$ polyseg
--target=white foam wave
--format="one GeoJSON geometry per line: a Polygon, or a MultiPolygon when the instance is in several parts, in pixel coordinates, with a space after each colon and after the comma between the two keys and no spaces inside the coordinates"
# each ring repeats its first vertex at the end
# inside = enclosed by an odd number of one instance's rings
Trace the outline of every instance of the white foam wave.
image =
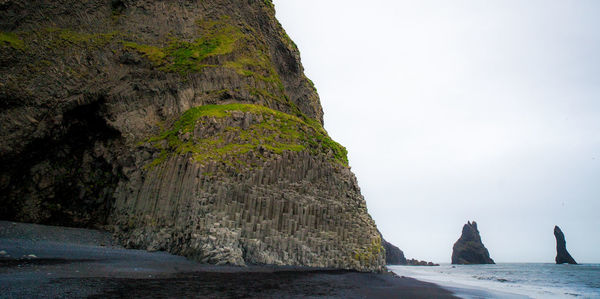
{"type": "MultiPolygon", "coordinates": [[[[398,275],[411,277],[421,280],[438,284],[451,289],[464,291],[469,288],[486,291],[494,298],[510,298],[524,296],[531,298],[600,298],[600,289],[594,288],[592,284],[579,283],[576,275],[588,275],[580,278],[582,281],[589,278],[589,273],[583,273],[580,268],[571,268],[566,271],[562,268],[552,268],[556,265],[536,264],[501,264],[499,265],[483,265],[461,266],[443,265],[439,267],[390,266],[390,269],[398,275]]],[[[478,296],[471,296],[467,293],[457,295],[466,298],[482,298],[478,296]]],[[[596,272],[600,275],[600,266],[596,272]]]]}

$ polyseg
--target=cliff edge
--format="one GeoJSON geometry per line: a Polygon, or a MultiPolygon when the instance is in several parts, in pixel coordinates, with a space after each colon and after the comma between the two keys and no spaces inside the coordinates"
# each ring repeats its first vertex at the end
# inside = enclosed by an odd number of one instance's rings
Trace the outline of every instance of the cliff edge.
{"type": "Polygon", "coordinates": [[[126,247],[167,251],[212,264],[270,264],[341,268],[365,271],[381,270],[385,259],[381,240],[347,160],[345,148],[331,139],[323,128],[322,109],[315,88],[303,72],[298,49],[277,22],[272,1],[197,0],[193,1],[108,0],[74,1],[7,0],[0,3],[0,138],[0,189],[1,219],[55,225],[108,228],[126,247]]]}
{"type": "Polygon", "coordinates": [[[491,259],[488,251],[483,244],[475,221],[469,222],[463,226],[461,237],[456,242],[453,247],[452,260],[452,264],[494,264],[494,261],[491,259]]]}

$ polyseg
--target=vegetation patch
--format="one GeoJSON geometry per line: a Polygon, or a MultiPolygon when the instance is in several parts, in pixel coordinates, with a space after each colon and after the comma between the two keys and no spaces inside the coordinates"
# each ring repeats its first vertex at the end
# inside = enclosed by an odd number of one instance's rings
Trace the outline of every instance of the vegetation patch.
{"type": "Polygon", "coordinates": [[[20,50],[24,50],[25,48],[24,42],[14,33],[10,32],[0,32],[0,45],[4,46],[8,46],[14,49],[20,50]]]}
{"type": "Polygon", "coordinates": [[[163,163],[170,155],[191,154],[194,159],[200,163],[211,161],[222,163],[237,169],[259,166],[251,163],[247,156],[250,152],[262,160],[267,153],[280,154],[286,151],[307,151],[313,154],[325,154],[331,157],[332,161],[347,166],[348,162],[346,149],[331,139],[318,122],[307,122],[303,118],[278,111],[259,105],[245,104],[230,104],[226,105],[206,105],[189,109],[167,130],[158,135],[146,140],[161,150],[160,156],[147,166],[151,168],[163,163]],[[220,124],[219,128],[204,137],[193,136],[197,130],[204,130],[213,126],[220,124]],[[243,121],[239,118],[242,113],[249,113],[255,121],[251,122],[246,126],[241,125],[243,121]],[[234,113],[239,120],[234,120],[234,113]]]}
{"type": "Polygon", "coordinates": [[[365,248],[355,251],[353,258],[363,264],[367,263],[371,264],[374,263],[384,250],[381,244],[381,238],[377,237],[377,238],[372,239],[371,244],[365,248]]]}
{"type": "Polygon", "coordinates": [[[51,46],[56,47],[81,46],[95,48],[103,47],[110,43],[119,33],[116,31],[108,33],[84,33],[62,28],[51,27],[45,29],[45,33],[53,37],[51,46]]]}
{"type": "Polygon", "coordinates": [[[178,38],[171,38],[167,43],[167,45],[162,47],[140,44],[128,41],[123,41],[123,47],[135,50],[151,61],[154,66],[163,71],[184,74],[192,72],[200,72],[203,68],[213,66],[206,63],[205,59],[212,56],[224,55],[233,52],[236,42],[244,36],[239,27],[232,25],[228,23],[229,17],[223,17],[215,21],[197,21],[200,37],[190,41],[183,40],[178,38]]]}
{"type": "Polygon", "coordinates": [[[134,41],[121,41],[125,49],[135,50],[151,62],[154,67],[162,71],[182,74],[197,73],[208,67],[222,67],[232,69],[241,76],[253,78],[257,82],[262,81],[274,92],[278,94],[268,98],[276,98],[280,101],[284,101],[284,86],[270,58],[268,49],[254,29],[246,25],[232,24],[229,16],[223,16],[216,20],[200,20],[196,22],[199,37],[192,40],[185,40],[173,37],[162,46],[142,44],[134,41]],[[219,65],[208,63],[207,58],[221,55],[219,65]]]}
{"type": "Polygon", "coordinates": [[[263,0],[266,6],[270,9],[274,10],[275,8],[273,3],[272,0],[263,0]]]}
{"type": "Polygon", "coordinates": [[[229,61],[225,62],[224,66],[230,68],[234,69],[238,74],[245,76],[251,76],[257,79],[266,82],[277,83],[281,82],[268,56],[264,53],[260,52],[253,57],[243,56],[233,61],[229,61]]]}
{"type": "Polygon", "coordinates": [[[155,46],[136,44],[138,43],[124,41],[122,42],[123,46],[127,49],[131,49],[135,50],[141,54],[151,62],[155,65],[159,66],[163,64],[166,56],[165,51],[161,48],[155,46]]]}

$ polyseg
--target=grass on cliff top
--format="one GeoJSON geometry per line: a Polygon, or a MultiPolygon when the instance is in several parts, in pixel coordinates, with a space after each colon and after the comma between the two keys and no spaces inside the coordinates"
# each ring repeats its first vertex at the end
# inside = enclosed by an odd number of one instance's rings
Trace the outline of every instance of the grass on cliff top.
{"type": "Polygon", "coordinates": [[[348,166],[347,153],[345,148],[330,138],[318,122],[307,122],[303,118],[278,111],[260,105],[246,104],[228,104],[226,105],[206,105],[189,109],[173,124],[171,128],[148,140],[152,144],[160,144],[163,140],[167,140],[167,148],[163,148],[159,157],[148,166],[153,167],[165,161],[170,155],[175,154],[179,155],[191,153],[194,159],[199,162],[210,161],[220,162],[236,168],[251,166],[244,162],[244,155],[251,151],[259,154],[262,149],[279,155],[284,151],[308,151],[313,154],[324,154],[331,155],[333,161],[348,166]],[[231,126],[209,137],[200,139],[192,136],[196,126],[207,126],[211,118],[217,119],[231,117],[234,111],[247,112],[262,116],[262,121],[254,124],[245,129],[239,126],[231,126]],[[186,141],[181,137],[189,133],[186,141]]]}
{"type": "Polygon", "coordinates": [[[0,44],[3,45],[8,45],[8,46],[18,50],[24,50],[25,48],[24,42],[15,34],[11,32],[0,32],[0,44]]]}

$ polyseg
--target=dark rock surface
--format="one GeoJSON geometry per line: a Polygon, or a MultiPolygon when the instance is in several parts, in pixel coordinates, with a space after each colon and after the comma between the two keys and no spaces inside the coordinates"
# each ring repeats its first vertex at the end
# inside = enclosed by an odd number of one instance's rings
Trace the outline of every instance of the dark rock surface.
{"type": "Polygon", "coordinates": [[[390,243],[384,239],[381,233],[379,233],[381,237],[383,246],[385,250],[386,256],[386,265],[401,265],[424,266],[438,266],[440,265],[432,262],[422,261],[415,259],[406,259],[402,250],[401,250],[396,246],[390,243]]]}
{"type": "Polygon", "coordinates": [[[384,250],[355,177],[348,166],[345,148],[331,140],[322,126],[322,108],[315,88],[304,74],[298,49],[278,23],[272,1],[203,0],[179,1],[124,0],[56,1],[11,0],[0,6],[0,158],[0,219],[67,226],[110,229],[127,248],[162,250],[210,263],[243,265],[253,263],[353,269],[365,271],[381,270],[385,263],[384,250]],[[214,106],[246,104],[220,111],[214,106]]]}
{"type": "Polygon", "coordinates": [[[415,266],[439,266],[439,264],[431,262],[423,261],[415,259],[408,259],[406,264],[408,265],[415,266]]]}
{"type": "Polygon", "coordinates": [[[388,242],[384,239],[382,237],[382,243],[386,253],[386,264],[389,265],[406,265],[407,261],[404,255],[403,251],[394,245],[388,242]]]}
{"type": "Polygon", "coordinates": [[[574,259],[569,253],[566,248],[566,242],[565,237],[561,229],[557,226],[555,226],[554,231],[554,235],[556,239],[556,243],[557,255],[555,259],[556,264],[562,264],[566,263],[571,264],[577,264],[577,263],[574,259]]]}
{"type": "Polygon", "coordinates": [[[488,251],[483,244],[475,221],[469,222],[463,226],[462,235],[456,242],[453,247],[452,260],[452,264],[494,264],[494,261],[491,259],[488,251]]]}

